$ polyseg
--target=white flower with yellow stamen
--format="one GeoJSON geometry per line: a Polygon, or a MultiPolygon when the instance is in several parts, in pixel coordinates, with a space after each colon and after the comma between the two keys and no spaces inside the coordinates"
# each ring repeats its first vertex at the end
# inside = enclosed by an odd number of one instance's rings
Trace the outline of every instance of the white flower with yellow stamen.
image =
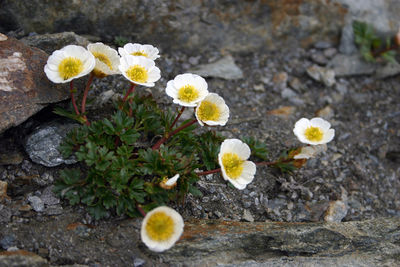
{"type": "Polygon", "coordinates": [[[334,137],[335,133],[334,129],[330,129],[331,126],[329,122],[326,121],[321,118],[314,118],[310,120],[306,119],[307,118],[303,118],[296,122],[293,132],[296,135],[300,142],[309,144],[314,145],[325,144],[331,141],[334,137]]]}
{"type": "Polygon", "coordinates": [[[237,188],[241,190],[245,188],[254,178],[256,171],[256,165],[252,162],[246,160],[250,157],[251,153],[249,146],[240,140],[236,139],[225,139],[223,143],[221,144],[220,151],[218,155],[218,162],[221,167],[222,175],[224,179],[229,181],[237,188]]]}
{"type": "Polygon", "coordinates": [[[143,56],[148,58],[152,60],[155,60],[160,57],[158,48],[148,44],[144,44],[144,45],[136,43],[132,44],[133,43],[128,43],[122,48],[118,48],[118,51],[121,56],[131,55],[134,56],[143,56]]]}
{"type": "Polygon", "coordinates": [[[161,181],[159,185],[160,185],[161,188],[169,190],[170,189],[171,189],[177,185],[177,181],[180,176],[181,175],[177,174],[171,178],[168,179],[166,178],[161,181]]]}
{"type": "Polygon", "coordinates": [[[141,238],[142,240],[150,250],[157,252],[161,252],[170,248],[171,248],[180,237],[183,232],[184,224],[183,219],[179,213],[172,209],[166,206],[162,206],[154,209],[148,213],[143,220],[141,228],[141,238]]]}
{"type": "Polygon", "coordinates": [[[54,51],[47,60],[47,64],[45,65],[44,70],[49,80],[55,83],[64,83],[72,81],[74,79],[84,76],[88,74],[92,71],[95,66],[95,59],[93,55],[87,50],[83,47],[74,45],[68,45],[59,50],[54,51]]]}
{"type": "Polygon", "coordinates": [[[96,64],[93,70],[93,74],[97,77],[101,78],[110,75],[119,74],[118,66],[120,63],[120,58],[117,51],[106,45],[100,42],[89,44],[87,48],[93,55],[95,58],[96,64]]]}
{"type": "Polygon", "coordinates": [[[204,127],[204,124],[211,126],[218,125],[224,126],[227,122],[229,117],[229,108],[225,103],[224,99],[217,94],[213,93],[209,93],[196,107],[195,115],[200,125],[204,127]]]}
{"type": "Polygon", "coordinates": [[[194,107],[208,95],[208,86],[204,78],[198,75],[189,73],[180,74],[175,77],[174,80],[170,80],[167,84],[166,91],[167,95],[173,98],[173,102],[180,105],[188,107],[194,107]]]}
{"type": "Polygon", "coordinates": [[[319,145],[309,146],[303,147],[301,148],[300,153],[297,154],[292,158],[297,159],[307,159],[312,158],[321,153],[321,152],[325,152],[327,150],[327,146],[326,144],[323,144],[319,145]]]}
{"type": "Polygon", "coordinates": [[[133,83],[149,87],[153,87],[155,82],[160,79],[161,75],[160,74],[160,69],[155,66],[155,62],[152,60],[142,56],[134,56],[128,55],[122,57],[120,61],[119,69],[124,77],[131,81],[133,83]]]}

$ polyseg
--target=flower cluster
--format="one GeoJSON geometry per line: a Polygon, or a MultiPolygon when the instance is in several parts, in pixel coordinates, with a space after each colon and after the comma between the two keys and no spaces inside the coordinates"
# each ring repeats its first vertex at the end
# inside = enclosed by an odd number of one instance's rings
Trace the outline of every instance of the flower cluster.
{"type": "Polygon", "coordinates": [[[136,85],[153,87],[160,78],[160,70],[154,62],[160,57],[158,49],[150,45],[133,44],[129,43],[116,50],[102,43],[88,44],[87,49],[80,46],[70,45],[53,52],[44,68],[47,77],[54,83],[70,83],[71,100],[75,111],[72,115],[59,111],[59,114],[75,119],[86,125],[74,131],[61,149],[66,157],[74,153],[79,161],[83,161],[88,165],[87,178],[82,179],[80,170],[71,170],[62,172],[61,177],[64,181],[56,185],[56,189],[70,200],[71,204],[83,203],[89,206],[96,219],[104,217],[107,211],[114,210],[118,215],[124,213],[133,217],[140,213],[144,216],[141,231],[141,239],[152,251],[161,252],[172,247],[182,234],[184,225],[181,215],[171,208],[164,206],[166,201],[184,199],[187,193],[201,195],[200,191],[193,187],[200,176],[212,173],[219,173],[237,189],[242,190],[253,181],[256,173],[256,166],[271,166],[286,170],[303,165],[307,159],[327,150],[326,144],[332,140],[335,133],[329,122],[319,118],[308,119],[303,118],[296,122],[293,132],[301,142],[308,145],[295,149],[287,155],[275,161],[254,162],[248,159],[260,158],[266,160],[266,148],[254,139],[224,139],[211,131],[195,137],[189,127],[197,122],[201,127],[226,126],[230,111],[223,98],[215,93],[209,92],[206,80],[201,76],[190,73],[179,74],[172,80],[168,81],[165,91],[181,109],[175,116],[158,108],[154,100],[143,97],[132,96],[136,85]],[[117,112],[110,119],[106,118],[102,121],[90,123],[86,116],[85,107],[87,94],[94,77],[101,78],[119,73],[130,82],[131,86],[119,104],[117,112]],[[73,79],[90,74],[84,93],[80,111],[74,97],[73,79]],[[139,137],[149,135],[151,140],[159,138],[151,148],[139,149],[135,144],[139,137]],[[175,127],[185,108],[193,108],[193,120],[175,127]],[[202,163],[209,170],[201,172],[197,170],[202,163]]]}

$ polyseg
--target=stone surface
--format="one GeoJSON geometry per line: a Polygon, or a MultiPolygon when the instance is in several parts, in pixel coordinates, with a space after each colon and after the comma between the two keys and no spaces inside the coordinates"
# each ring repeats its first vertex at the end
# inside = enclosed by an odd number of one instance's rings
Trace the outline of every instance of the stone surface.
{"type": "Polygon", "coordinates": [[[362,222],[330,223],[316,223],[302,224],[290,223],[286,224],[278,223],[248,223],[213,221],[198,221],[185,224],[185,230],[182,238],[173,248],[160,255],[164,261],[173,265],[183,261],[189,266],[195,266],[211,264],[219,264],[223,266],[247,266],[251,261],[254,266],[280,266],[286,262],[292,264],[286,266],[329,266],[381,266],[385,264],[391,265],[396,262],[400,247],[398,243],[400,239],[399,231],[400,219],[381,219],[362,222]]]}
{"type": "Polygon", "coordinates": [[[45,267],[50,266],[50,265],[47,260],[43,258],[38,255],[28,251],[22,250],[15,250],[17,251],[12,251],[0,252],[0,266],[15,267],[45,267]]]}
{"type": "Polygon", "coordinates": [[[310,66],[312,67],[307,68],[307,74],[312,78],[317,81],[319,81],[323,83],[328,87],[330,87],[334,85],[336,81],[335,80],[335,71],[331,69],[325,68],[316,65],[310,66]]]}
{"type": "Polygon", "coordinates": [[[364,75],[373,74],[376,68],[376,64],[370,62],[366,62],[361,56],[357,54],[353,55],[348,55],[338,54],[329,62],[328,66],[333,68],[337,77],[353,76],[358,75],[364,75]]]}
{"type": "Polygon", "coordinates": [[[49,33],[68,31],[73,31],[79,34],[90,34],[99,36],[110,41],[118,34],[134,41],[138,40],[165,45],[164,48],[179,49],[185,48],[195,51],[211,49],[227,49],[233,51],[241,51],[263,47],[274,48],[280,48],[283,43],[295,47],[299,45],[309,45],[322,39],[332,42],[337,41],[347,9],[336,1],[312,0],[294,1],[290,0],[278,1],[221,1],[184,0],[174,1],[158,0],[133,2],[128,0],[109,1],[85,0],[80,0],[69,2],[57,2],[41,0],[34,0],[27,2],[21,2],[10,0],[3,0],[0,12],[0,23],[4,31],[21,29],[26,32],[49,33]]]}
{"type": "Polygon", "coordinates": [[[65,86],[52,84],[44,74],[43,69],[48,57],[44,52],[38,49],[28,47],[21,42],[9,37],[6,41],[0,41],[0,133],[11,127],[21,123],[44,107],[49,103],[57,102],[68,98],[68,90],[65,86]]]}
{"type": "Polygon", "coordinates": [[[44,51],[49,54],[53,54],[53,51],[58,50],[62,48],[67,45],[79,45],[85,47],[89,44],[89,41],[85,38],[72,32],[61,32],[63,33],[45,34],[39,34],[25,37],[20,40],[27,45],[38,48],[44,51]]]}
{"type": "Polygon", "coordinates": [[[33,209],[37,212],[42,212],[44,209],[44,203],[42,199],[37,196],[30,196],[29,198],[28,196],[28,201],[29,201],[33,209]]]}
{"type": "Polygon", "coordinates": [[[394,63],[388,63],[383,66],[378,67],[375,74],[375,77],[379,79],[383,79],[397,75],[400,73],[400,64],[396,62],[394,63]]]}
{"type": "Polygon", "coordinates": [[[53,122],[47,125],[43,125],[37,129],[30,135],[28,136],[25,147],[26,151],[33,162],[49,167],[54,167],[64,163],[67,164],[72,164],[77,162],[73,157],[72,158],[64,159],[58,149],[61,142],[68,132],[78,125],[69,123],[65,124],[53,122]]]}
{"type": "Polygon", "coordinates": [[[241,69],[236,65],[232,56],[227,56],[217,61],[209,64],[200,65],[195,69],[194,69],[189,72],[197,74],[203,77],[212,77],[225,79],[230,80],[240,79],[243,78],[243,73],[241,69]]]}

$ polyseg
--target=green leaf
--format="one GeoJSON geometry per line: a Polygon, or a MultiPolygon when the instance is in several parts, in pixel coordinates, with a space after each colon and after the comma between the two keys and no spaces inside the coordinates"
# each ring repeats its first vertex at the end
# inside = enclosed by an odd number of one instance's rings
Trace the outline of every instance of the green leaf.
{"type": "Polygon", "coordinates": [[[106,210],[101,204],[97,204],[97,205],[92,207],[88,207],[88,210],[91,216],[92,216],[96,219],[94,220],[98,220],[105,217],[108,214],[106,210]]]}
{"type": "Polygon", "coordinates": [[[78,115],[75,113],[71,112],[59,107],[55,107],[53,113],[54,113],[61,116],[66,117],[70,119],[75,120],[83,124],[85,123],[85,119],[79,115],[78,115]]]}
{"type": "Polygon", "coordinates": [[[61,170],[60,175],[63,181],[68,185],[73,185],[79,182],[80,178],[80,170],[78,169],[63,169],[65,170],[61,170]]]}
{"type": "Polygon", "coordinates": [[[203,194],[200,190],[193,186],[189,186],[189,192],[195,197],[199,197],[203,196],[203,194]]]}

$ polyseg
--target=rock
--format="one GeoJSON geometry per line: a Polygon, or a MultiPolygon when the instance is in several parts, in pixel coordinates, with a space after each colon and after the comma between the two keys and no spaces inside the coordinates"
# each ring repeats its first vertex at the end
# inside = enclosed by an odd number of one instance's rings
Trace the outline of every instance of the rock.
{"type": "Polygon", "coordinates": [[[8,234],[10,235],[5,235],[5,236],[1,238],[0,242],[0,246],[5,250],[6,250],[11,247],[15,246],[15,236],[12,234],[8,234]]]}
{"type": "Polygon", "coordinates": [[[7,198],[8,200],[9,196],[7,194],[7,186],[8,186],[7,182],[3,181],[0,180],[0,200],[4,200],[2,199],[7,198]]]}
{"type": "Polygon", "coordinates": [[[315,48],[320,49],[327,49],[332,47],[332,43],[324,41],[319,41],[315,43],[314,46],[315,48]]]}
{"type": "Polygon", "coordinates": [[[213,63],[208,64],[200,65],[195,69],[188,72],[191,72],[197,74],[203,77],[211,77],[220,78],[228,80],[232,80],[239,79],[243,78],[243,73],[241,69],[236,65],[232,56],[229,55],[213,63]]]}
{"type": "Polygon", "coordinates": [[[29,198],[28,196],[28,201],[30,202],[33,209],[37,212],[42,212],[44,209],[44,203],[41,198],[40,198],[36,196],[30,196],[29,198]]]}
{"type": "Polygon", "coordinates": [[[3,223],[8,223],[11,219],[12,213],[12,209],[11,211],[10,207],[0,204],[0,222],[3,223]]]}
{"type": "Polygon", "coordinates": [[[46,125],[41,126],[28,136],[27,141],[25,147],[26,151],[33,162],[49,167],[54,167],[64,163],[67,164],[72,164],[77,162],[73,157],[66,159],[64,159],[58,149],[61,142],[68,132],[78,125],[76,124],[69,123],[63,124],[57,122],[53,122],[46,125]]]}
{"type": "Polygon", "coordinates": [[[385,66],[377,68],[376,70],[375,77],[379,79],[383,79],[394,76],[400,74],[400,65],[398,62],[392,63],[390,62],[385,65],[385,66]]]}
{"type": "Polygon", "coordinates": [[[335,80],[335,71],[331,69],[324,68],[316,65],[314,65],[308,68],[307,69],[307,74],[312,78],[317,81],[323,82],[325,86],[330,87],[334,85],[336,81],[335,80]]]}
{"type": "Polygon", "coordinates": [[[112,90],[108,90],[101,93],[101,94],[94,99],[93,104],[87,106],[89,110],[90,109],[95,109],[103,107],[110,99],[114,99],[113,98],[116,93],[112,90]]]}
{"type": "Polygon", "coordinates": [[[311,60],[316,63],[320,65],[326,65],[328,63],[328,59],[321,53],[313,53],[311,56],[311,60]]]}
{"type": "Polygon", "coordinates": [[[299,79],[297,78],[293,78],[289,83],[290,87],[295,90],[299,92],[303,87],[303,85],[299,79]]]}
{"type": "Polygon", "coordinates": [[[248,209],[245,209],[243,213],[242,219],[248,222],[254,222],[254,219],[251,213],[248,209]]]}
{"type": "Polygon", "coordinates": [[[335,55],[337,54],[337,52],[336,48],[328,48],[323,51],[324,56],[330,59],[331,58],[335,55]]]}
{"type": "Polygon", "coordinates": [[[28,47],[21,42],[13,38],[9,38],[4,41],[0,41],[0,133],[13,126],[18,125],[50,103],[57,102],[68,98],[68,89],[63,85],[55,85],[48,80],[43,70],[44,66],[47,61],[48,55],[38,49],[28,47]]]}
{"type": "Polygon", "coordinates": [[[354,34],[351,20],[350,22],[343,27],[341,34],[339,50],[342,54],[349,55],[350,55],[356,52],[357,51],[357,47],[355,46],[354,39],[354,34]]]}
{"type": "Polygon", "coordinates": [[[199,51],[207,49],[214,50],[247,51],[258,48],[279,48],[285,45],[291,47],[310,45],[318,41],[335,42],[338,34],[344,23],[344,18],[348,11],[345,7],[333,1],[311,0],[290,2],[272,1],[251,2],[245,1],[235,2],[216,2],[208,5],[199,0],[174,2],[162,0],[158,0],[142,2],[133,2],[125,0],[99,2],[95,0],[64,2],[48,2],[41,0],[33,0],[28,3],[17,2],[12,0],[3,0],[0,12],[0,25],[4,32],[20,29],[27,33],[34,32],[39,34],[72,31],[81,34],[91,34],[112,41],[117,34],[126,38],[131,41],[142,40],[163,45],[162,49],[190,49],[200,55],[199,51]]]}
{"type": "Polygon", "coordinates": [[[317,111],[316,114],[317,117],[321,117],[327,120],[331,119],[334,115],[334,111],[331,107],[331,106],[327,105],[329,106],[324,107],[324,108],[317,111]]]}
{"type": "Polygon", "coordinates": [[[34,47],[39,48],[49,54],[53,54],[53,51],[58,50],[62,48],[67,45],[78,45],[82,46],[86,48],[90,41],[85,38],[72,32],[61,32],[63,33],[45,34],[39,34],[22,38],[21,41],[26,45],[34,47]]]}
{"type": "Polygon", "coordinates": [[[370,62],[366,62],[359,54],[348,56],[350,55],[337,54],[328,64],[329,67],[333,68],[334,72],[337,77],[353,76],[358,75],[369,75],[374,73],[376,68],[375,64],[370,62]]]}
{"type": "Polygon", "coordinates": [[[50,265],[47,261],[47,260],[31,252],[23,250],[18,250],[14,251],[0,252],[0,266],[15,267],[43,267],[50,266],[50,265]]]}
{"type": "Polygon", "coordinates": [[[146,261],[143,259],[139,258],[135,258],[134,261],[134,267],[138,267],[145,266],[146,261]]]}
{"type": "Polygon", "coordinates": [[[280,222],[262,223],[207,221],[185,222],[185,230],[181,239],[175,246],[161,254],[150,256],[154,259],[161,257],[164,263],[170,265],[178,265],[183,262],[188,266],[206,266],[210,265],[233,266],[349,266],[393,266],[398,261],[397,256],[400,250],[399,242],[400,236],[400,219],[394,218],[390,219],[381,219],[358,222],[334,223],[284,223],[280,222]]]}
{"type": "Polygon", "coordinates": [[[253,86],[254,91],[259,92],[265,92],[265,88],[263,84],[257,84],[253,86]]]}
{"type": "Polygon", "coordinates": [[[348,207],[347,203],[344,202],[340,200],[336,200],[338,201],[333,201],[329,203],[329,206],[325,214],[324,220],[327,222],[341,222],[343,218],[347,215],[348,207]]]}
{"type": "Polygon", "coordinates": [[[279,72],[274,75],[272,80],[274,85],[274,89],[279,89],[275,91],[281,91],[285,89],[286,89],[287,85],[288,75],[286,72],[279,72]]]}
{"type": "Polygon", "coordinates": [[[52,206],[50,205],[55,205],[60,203],[60,199],[56,197],[53,191],[54,189],[54,185],[52,185],[47,187],[42,191],[41,198],[45,205],[52,206]]]}

